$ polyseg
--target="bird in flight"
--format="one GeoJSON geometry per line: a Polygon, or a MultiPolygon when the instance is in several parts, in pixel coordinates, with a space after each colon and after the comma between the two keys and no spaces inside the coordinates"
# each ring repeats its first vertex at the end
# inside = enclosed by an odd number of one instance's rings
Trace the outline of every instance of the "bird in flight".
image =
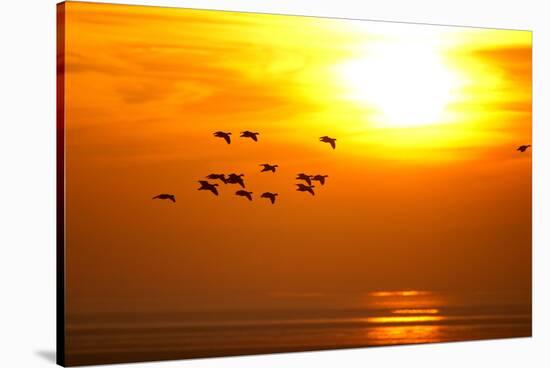
{"type": "Polygon", "coordinates": [[[248,131],[244,131],[243,133],[242,131],[240,137],[250,138],[255,141],[257,142],[258,141],[258,137],[259,133],[255,132],[248,131]]]}
{"type": "Polygon", "coordinates": [[[254,193],[244,190],[237,190],[235,194],[239,196],[242,196],[248,198],[249,201],[252,201],[252,194],[254,193]]]}
{"type": "Polygon", "coordinates": [[[297,191],[305,192],[309,192],[311,195],[315,195],[313,188],[315,188],[315,186],[311,185],[306,185],[299,183],[301,184],[295,184],[298,186],[297,191]]]}
{"type": "Polygon", "coordinates": [[[277,164],[273,165],[271,165],[266,163],[264,164],[260,164],[260,166],[263,166],[263,170],[262,168],[261,172],[265,172],[270,171],[274,173],[275,173],[276,169],[278,166],[277,164]]]}
{"type": "Polygon", "coordinates": [[[204,181],[202,180],[198,182],[201,184],[200,188],[198,188],[199,192],[201,190],[206,190],[210,191],[217,196],[218,195],[218,191],[216,187],[219,185],[217,184],[212,184],[207,181],[204,181]]]}
{"type": "Polygon", "coordinates": [[[334,150],[336,147],[336,138],[332,138],[327,136],[324,136],[319,138],[320,141],[325,143],[329,143],[334,150]]]}
{"type": "Polygon", "coordinates": [[[261,196],[261,198],[268,198],[271,202],[273,204],[275,203],[276,197],[277,195],[278,197],[278,193],[264,192],[261,196]]]}
{"type": "Polygon", "coordinates": [[[517,150],[517,151],[524,152],[530,147],[532,146],[530,145],[522,145],[518,147],[517,150]]]}
{"type": "Polygon", "coordinates": [[[327,175],[316,175],[311,178],[312,180],[320,182],[321,185],[324,185],[325,183],[325,179],[329,176],[327,175]]]}
{"type": "Polygon", "coordinates": [[[231,184],[238,184],[243,188],[245,188],[245,186],[244,182],[242,178],[244,175],[245,174],[240,174],[238,175],[234,173],[230,173],[232,174],[229,174],[226,180],[226,183],[231,184]]]}
{"type": "Polygon", "coordinates": [[[209,174],[209,175],[205,177],[212,180],[220,180],[225,184],[227,184],[227,180],[224,174],[209,174]]]}
{"type": "Polygon", "coordinates": [[[231,142],[231,140],[230,135],[233,133],[229,132],[218,131],[212,134],[216,137],[223,138],[229,145],[231,142]]]}
{"type": "Polygon", "coordinates": [[[152,198],[153,199],[171,200],[174,204],[176,202],[175,195],[169,194],[160,194],[152,198]]]}
{"type": "Polygon", "coordinates": [[[311,182],[311,175],[308,175],[304,173],[299,173],[296,178],[298,180],[302,180],[307,181],[305,182],[309,185],[313,184],[311,182]]]}

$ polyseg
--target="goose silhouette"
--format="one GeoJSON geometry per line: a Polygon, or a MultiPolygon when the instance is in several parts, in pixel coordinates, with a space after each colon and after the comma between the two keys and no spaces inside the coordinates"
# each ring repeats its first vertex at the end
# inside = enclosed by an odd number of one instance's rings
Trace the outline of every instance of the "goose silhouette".
{"type": "Polygon", "coordinates": [[[517,150],[517,151],[524,152],[530,147],[532,146],[530,145],[522,145],[518,147],[517,150]]]}
{"type": "Polygon", "coordinates": [[[227,180],[224,174],[209,174],[209,175],[205,177],[212,180],[219,180],[223,182],[225,184],[227,184],[227,180]]]}
{"type": "Polygon", "coordinates": [[[260,164],[260,166],[263,166],[263,170],[262,168],[261,172],[265,172],[270,171],[274,173],[275,173],[276,169],[278,166],[277,164],[273,165],[271,165],[266,163],[264,164],[260,164]]]}
{"type": "Polygon", "coordinates": [[[278,193],[265,192],[261,194],[261,198],[268,198],[271,202],[273,204],[275,203],[276,197],[277,195],[278,197],[278,193]]]}
{"type": "Polygon", "coordinates": [[[216,137],[223,138],[226,142],[228,144],[232,143],[231,142],[231,140],[230,135],[233,133],[229,132],[218,131],[212,134],[216,137]]]}
{"type": "Polygon", "coordinates": [[[300,184],[295,184],[298,186],[297,191],[305,192],[309,192],[311,195],[315,195],[313,188],[315,188],[315,186],[311,185],[306,185],[299,183],[300,184]]]}
{"type": "Polygon", "coordinates": [[[169,194],[160,194],[152,198],[153,199],[169,200],[173,202],[174,203],[176,202],[175,195],[169,194]]]}
{"type": "Polygon", "coordinates": [[[240,174],[238,175],[234,173],[230,173],[225,181],[229,184],[238,184],[243,188],[245,188],[245,186],[244,182],[242,178],[244,175],[245,174],[240,174]]]}
{"type": "Polygon", "coordinates": [[[316,175],[312,177],[312,180],[320,182],[321,185],[324,185],[325,183],[325,179],[329,176],[327,175],[316,175]]]}
{"type": "Polygon", "coordinates": [[[308,175],[304,173],[298,173],[296,179],[298,180],[302,180],[307,181],[305,182],[309,185],[313,184],[311,182],[311,175],[308,175]]]}
{"type": "Polygon", "coordinates": [[[219,185],[217,184],[212,184],[207,181],[204,181],[202,180],[198,182],[201,184],[200,188],[198,188],[199,192],[201,190],[206,190],[210,191],[217,196],[218,196],[218,191],[216,187],[219,185]]]}
{"type": "Polygon", "coordinates": [[[257,142],[258,141],[258,137],[256,137],[260,134],[256,132],[247,131],[244,131],[243,133],[242,131],[240,137],[249,138],[257,142]]]}
{"type": "Polygon", "coordinates": [[[336,138],[332,138],[327,136],[324,136],[319,138],[320,141],[325,143],[329,143],[334,150],[336,147],[336,138]]]}
{"type": "Polygon", "coordinates": [[[239,190],[234,193],[238,196],[242,196],[248,198],[249,201],[252,201],[252,194],[254,193],[244,190],[239,190]]]}

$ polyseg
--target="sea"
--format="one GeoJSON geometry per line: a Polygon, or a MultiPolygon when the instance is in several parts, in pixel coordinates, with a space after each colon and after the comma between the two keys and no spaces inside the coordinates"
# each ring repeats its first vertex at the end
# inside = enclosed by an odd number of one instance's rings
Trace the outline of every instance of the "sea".
{"type": "Polygon", "coordinates": [[[248,305],[196,308],[158,312],[128,312],[74,313],[66,317],[66,365],[81,365],[258,354],[383,346],[522,337],[530,337],[532,333],[531,300],[530,295],[500,292],[481,292],[459,293],[419,290],[383,290],[368,292],[352,298],[325,295],[321,293],[279,293],[268,296],[273,303],[252,303],[248,305]]]}

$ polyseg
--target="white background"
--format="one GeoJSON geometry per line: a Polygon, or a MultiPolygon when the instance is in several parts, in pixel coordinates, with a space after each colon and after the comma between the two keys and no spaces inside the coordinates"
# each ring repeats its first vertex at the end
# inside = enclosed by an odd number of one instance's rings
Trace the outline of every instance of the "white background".
{"type": "MultiPolygon", "coordinates": [[[[53,365],[55,344],[55,0],[13,0],[3,2],[0,12],[0,98],[0,306],[0,367],[44,367],[53,365]]],[[[546,286],[550,279],[550,239],[548,219],[544,220],[550,209],[549,147],[550,97],[550,9],[545,9],[546,0],[381,0],[377,1],[339,0],[266,0],[122,1],[110,0],[114,3],[130,3],[352,18],[522,29],[534,30],[534,338],[524,339],[346,350],[310,353],[284,354],[139,364],[143,367],[240,367],[373,367],[483,367],[550,367],[550,287],[546,286]]]]}

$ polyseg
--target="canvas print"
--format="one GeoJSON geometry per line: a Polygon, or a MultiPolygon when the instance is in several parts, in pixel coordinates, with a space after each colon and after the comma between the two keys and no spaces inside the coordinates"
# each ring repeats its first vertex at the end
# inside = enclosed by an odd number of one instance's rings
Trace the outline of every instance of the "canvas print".
{"type": "Polygon", "coordinates": [[[531,173],[532,169],[531,102],[531,32],[526,31],[141,6],[67,2],[58,5],[58,363],[69,366],[79,365],[446,342],[531,336],[531,173]]]}

